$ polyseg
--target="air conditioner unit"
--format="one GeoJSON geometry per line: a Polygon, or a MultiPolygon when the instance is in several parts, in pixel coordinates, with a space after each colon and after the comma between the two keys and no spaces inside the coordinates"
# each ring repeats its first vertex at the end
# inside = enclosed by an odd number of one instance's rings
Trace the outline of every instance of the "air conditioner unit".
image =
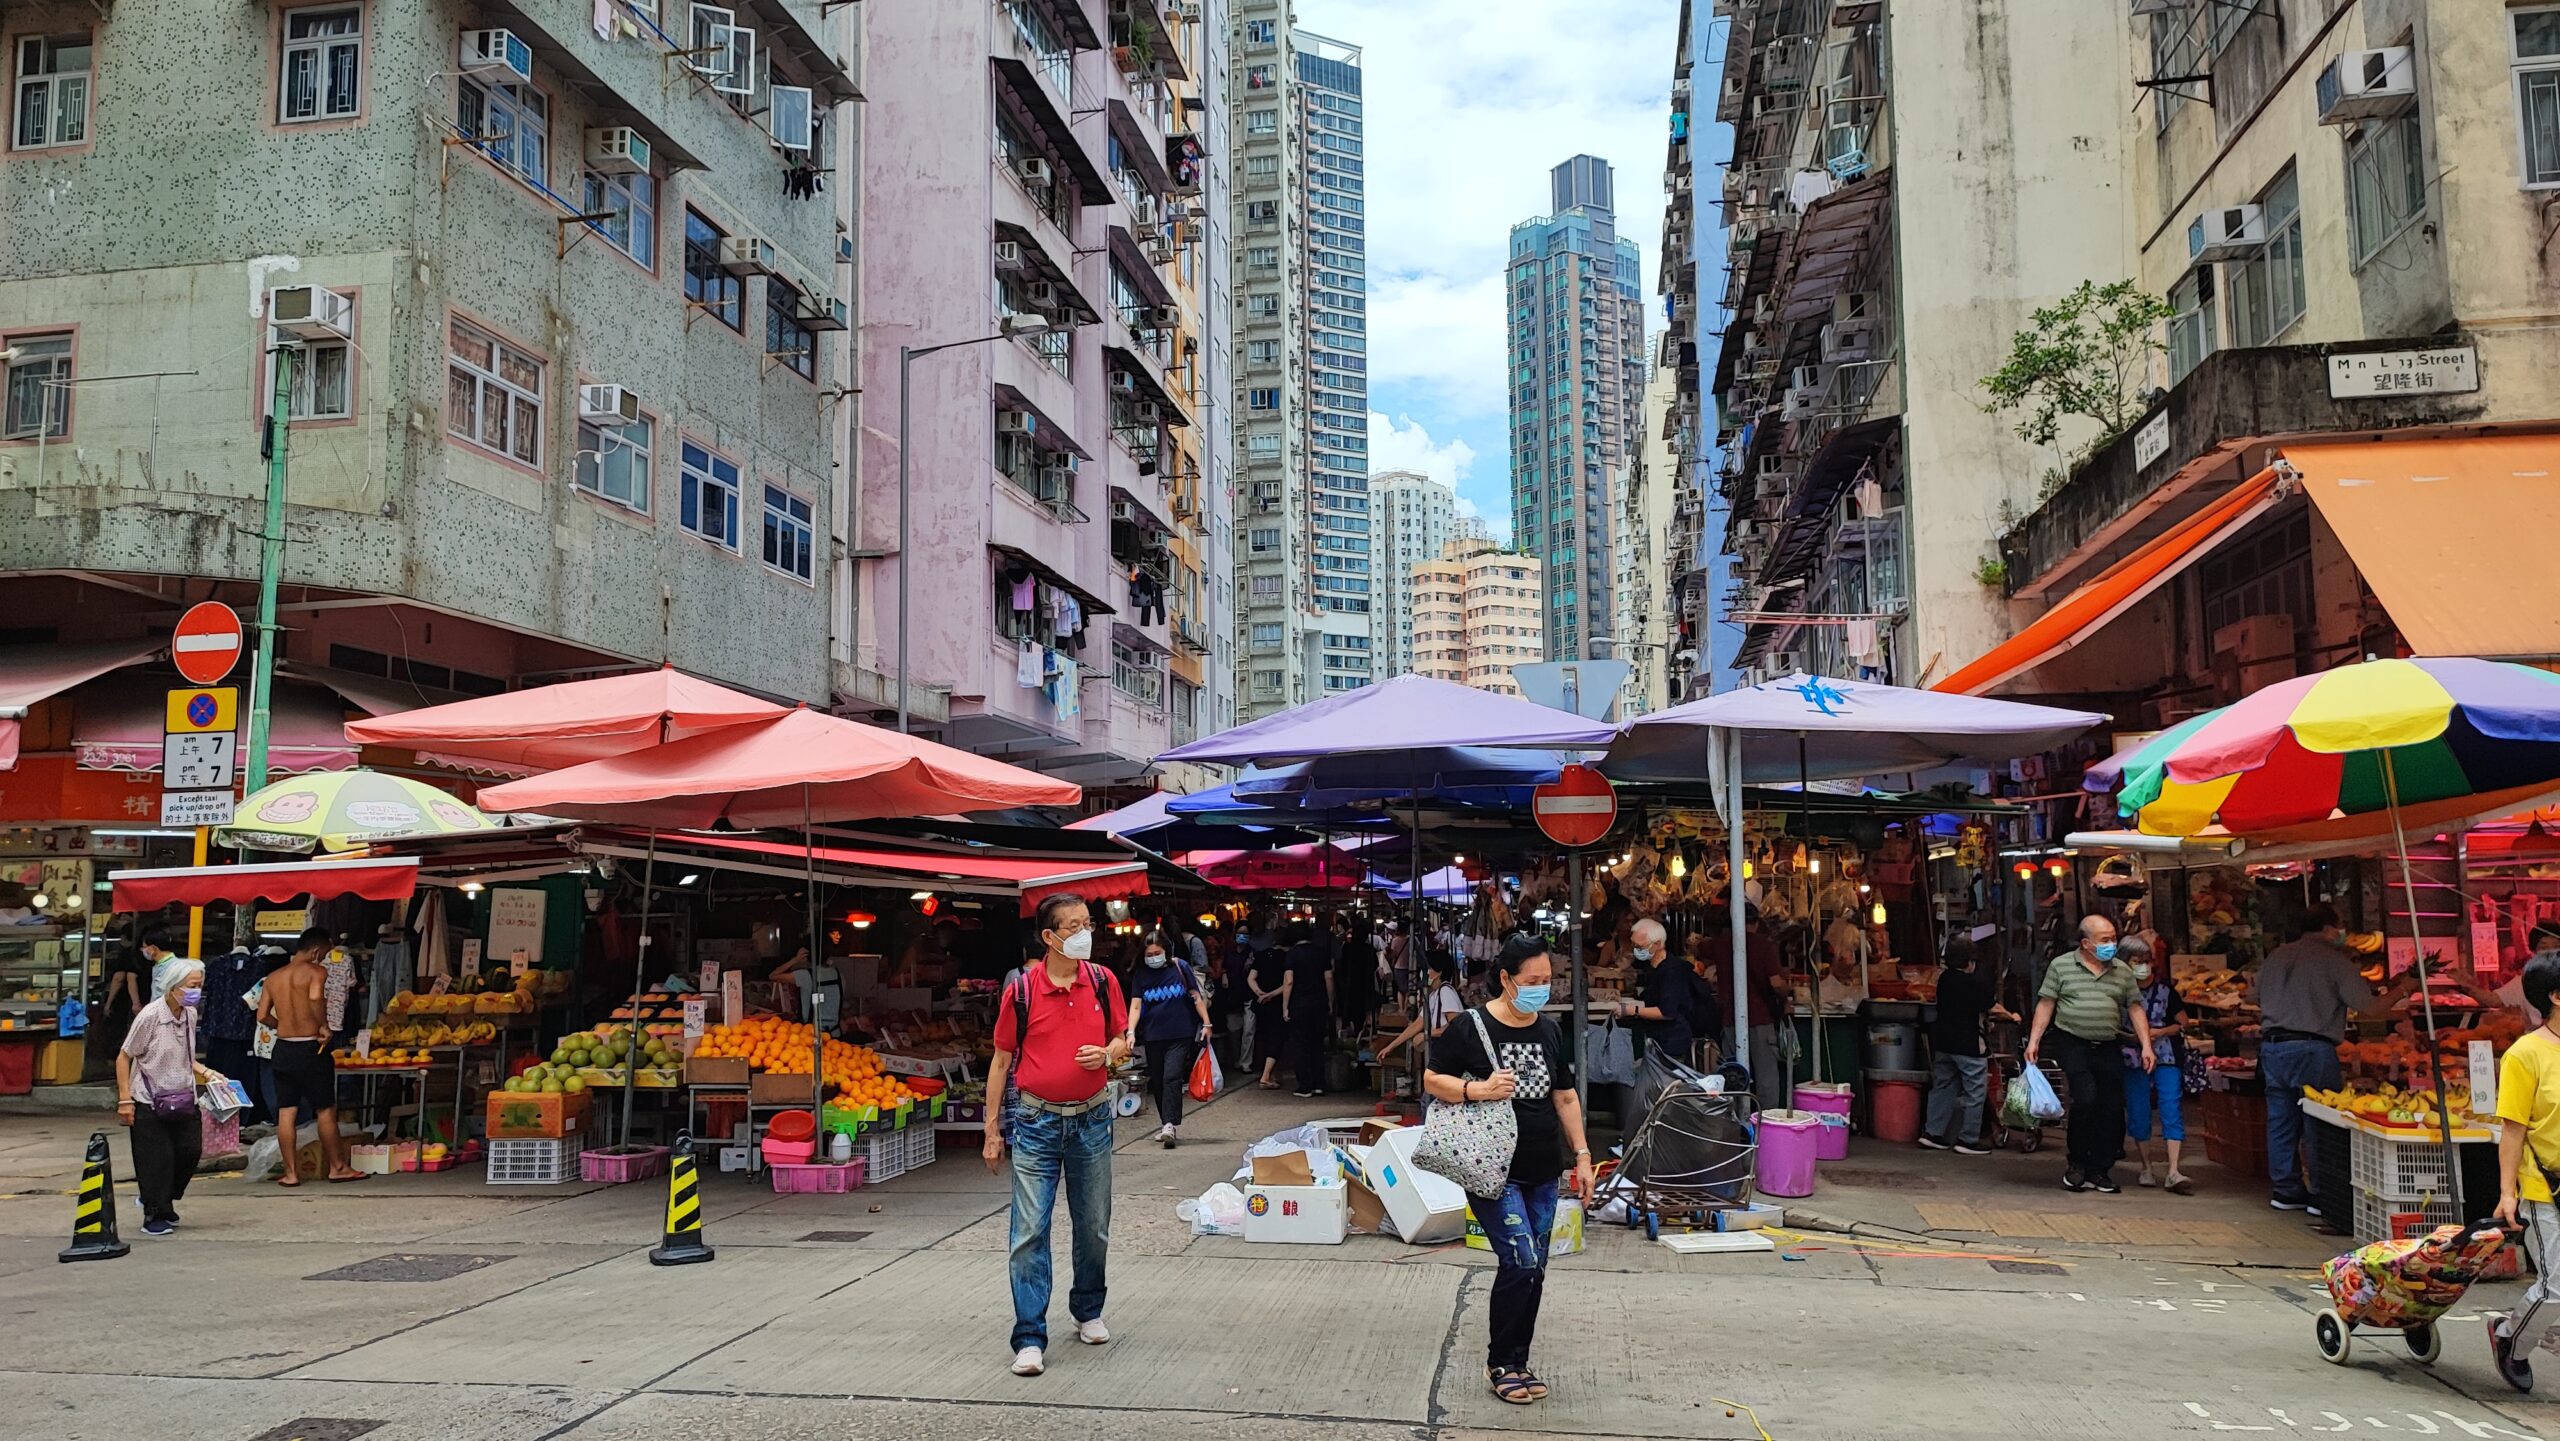
{"type": "Polygon", "coordinates": [[[841,331],[849,329],[849,307],[843,299],[804,290],[796,299],[794,318],[805,328],[815,331],[841,331]]]}
{"type": "Polygon", "coordinates": [[[1845,321],[1881,313],[1880,297],[1875,292],[1861,291],[1842,291],[1833,296],[1832,312],[1834,321],[1845,321]]]}
{"type": "Polygon", "coordinates": [[[849,234],[840,234],[837,238],[837,262],[843,264],[852,264],[856,257],[854,238],[849,234]]]}
{"type": "Polygon", "coordinates": [[[651,170],[652,151],[648,139],[634,127],[588,128],[584,133],[584,151],[586,166],[591,171],[602,174],[645,174],[651,170]]]}
{"type": "Polygon", "coordinates": [[[1828,376],[1823,366],[1796,366],[1791,371],[1790,389],[1798,391],[1819,392],[1828,376]]]}
{"type": "Polygon", "coordinates": [[[1073,472],[1061,466],[1047,466],[1039,469],[1036,478],[1037,496],[1044,502],[1059,502],[1071,499],[1073,486],[1073,472]]]}
{"type": "Polygon", "coordinates": [[[2266,238],[2262,206],[2247,204],[2208,209],[2191,221],[2189,240],[2191,262],[2215,262],[2244,258],[2264,245],[2266,238]]]}
{"type": "Polygon", "coordinates": [[[1049,161],[1042,157],[1033,156],[1020,158],[1016,163],[1016,171],[1021,180],[1033,186],[1048,186],[1054,181],[1053,171],[1049,161]]]}
{"type": "Polygon", "coordinates": [[[1157,423],[1160,418],[1160,408],[1157,403],[1150,401],[1141,401],[1132,406],[1132,414],[1136,423],[1143,426],[1157,423]]]}
{"type": "Polygon", "coordinates": [[[1054,310],[1058,304],[1059,297],[1056,285],[1052,282],[1034,281],[1024,287],[1025,302],[1032,308],[1044,311],[1054,310]]]}
{"type": "Polygon", "coordinates": [[[620,385],[604,384],[580,384],[578,388],[578,418],[583,421],[597,421],[626,425],[640,420],[640,403],[636,393],[620,385]]]}
{"type": "Polygon", "coordinates": [[[1158,266],[1171,265],[1177,260],[1178,256],[1176,248],[1169,239],[1154,239],[1146,245],[1146,255],[1151,263],[1158,266]]]}
{"type": "Polygon", "coordinates": [[[1815,411],[1815,392],[1801,388],[1787,390],[1781,406],[1782,419],[1808,419],[1815,411]]]}
{"type": "Polygon", "coordinates": [[[458,68],[463,76],[505,83],[531,83],[533,62],[529,45],[510,30],[494,28],[462,31],[460,36],[458,68]]]}
{"type": "Polygon", "coordinates": [[[1112,520],[1119,522],[1134,522],[1138,513],[1133,502],[1125,499],[1115,499],[1112,504],[1112,520]]]}
{"type": "Polygon", "coordinates": [[[268,295],[268,320],[276,332],[303,341],[347,340],[350,336],[353,322],[353,302],[346,296],[319,287],[298,286],[273,288],[268,295]]]}
{"type": "Polygon", "coordinates": [[[1871,357],[1877,347],[1880,328],[1877,322],[1863,318],[1852,320],[1836,321],[1822,328],[1821,345],[1823,358],[1828,362],[1865,360],[1871,357]]]}
{"type": "Polygon", "coordinates": [[[733,275],[773,274],[776,267],[776,251],[771,242],[754,237],[730,236],[720,240],[719,261],[720,268],[733,275]]]}
{"type": "Polygon", "coordinates": [[[1136,392],[1136,377],[1129,371],[1115,371],[1111,378],[1111,385],[1114,390],[1127,394],[1136,392]]]}
{"type": "Polygon", "coordinates": [[[1018,241],[1000,240],[993,243],[993,257],[995,265],[1001,269],[1016,269],[1022,264],[1024,249],[1018,241]]]}
{"type": "Polygon", "coordinates": [[[2415,103],[2414,56],[2410,46],[2346,51],[2330,62],[2318,76],[2315,88],[2320,124],[2335,125],[2399,114],[2415,103]]]}
{"type": "Polygon", "coordinates": [[[1180,313],[1176,306],[1161,306],[1147,307],[1140,312],[1140,320],[1147,326],[1160,329],[1173,327],[1179,323],[1180,313]]]}
{"type": "Polygon", "coordinates": [[[1184,245],[1199,243],[1202,237],[1202,227],[1199,221],[1184,221],[1176,224],[1173,235],[1174,243],[1184,245]]]}
{"type": "Polygon", "coordinates": [[[1004,411],[997,414],[996,430],[1001,435],[1032,435],[1037,431],[1037,418],[1028,412],[1004,411]]]}

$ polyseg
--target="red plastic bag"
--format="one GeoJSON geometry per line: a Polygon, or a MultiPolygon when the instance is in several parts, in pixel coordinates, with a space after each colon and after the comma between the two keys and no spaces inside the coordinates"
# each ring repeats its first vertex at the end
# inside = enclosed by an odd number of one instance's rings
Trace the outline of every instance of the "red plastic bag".
{"type": "Polygon", "coordinates": [[[1204,1102],[1214,1099],[1223,1090],[1223,1074],[1212,1048],[1203,1045],[1190,1073],[1187,1090],[1193,1100],[1204,1102]]]}

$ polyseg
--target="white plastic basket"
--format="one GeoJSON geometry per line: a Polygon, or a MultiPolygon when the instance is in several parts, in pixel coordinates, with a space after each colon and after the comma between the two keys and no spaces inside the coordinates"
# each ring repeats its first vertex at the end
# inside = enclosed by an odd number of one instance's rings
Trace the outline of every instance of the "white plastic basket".
{"type": "Polygon", "coordinates": [[[2420,1213],[2428,1226],[2459,1223],[2462,1219],[2449,1195],[2424,1201],[2381,1196],[2360,1187],[2355,1191],[2353,1236],[2359,1243],[2391,1238],[2390,1217],[2395,1214],[2420,1213]]]}
{"type": "Polygon", "coordinates": [[[533,1185],[556,1184],[579,1179],[581,1142],[575,1137],[555,1139],[502,1139],[489,1142],[486,1160],[486,1182],[493,1185],[533,1185]]]}
{"type": "Polygon", "coordinates": [[[896,1133],[902,1140],[905,1147],[904,1163],[907,1170],[912,1170],[931,1164],[937,1157],[937,1134],[930,1124],[920,1120],[911,1124],[907,1130],[896,1133]]]}
{"type": "Polygon", "coordinates": [[[2388,1138],[2358,1127],[2351,1135],[2351,1182],[2356,1189],[2384,1199],[2415,1201],[2450,1195],[2452,1161],[2447,1144],[2436,1140],[2388,1138]]]}
{"type": "Polygon", "coordinates": [[[865,1185],[876,1185],[905,1173],[907,1166],[908,1144],[905,1131],[878,1131],[866,1134],[857,1144],[865,1164],[865,1185]]]}

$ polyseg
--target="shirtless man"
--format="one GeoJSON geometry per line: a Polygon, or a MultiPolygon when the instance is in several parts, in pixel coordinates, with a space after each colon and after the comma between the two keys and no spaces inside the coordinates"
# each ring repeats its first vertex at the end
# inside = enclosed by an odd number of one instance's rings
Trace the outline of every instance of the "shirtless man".
{"type": "Polygon", "coordinates": [[[329,1051],[325,958],[333,943],[332,932],[316,927],[303,932],[287,965],[266,978],[255,1018],[278,1033],[272,1059],[274,1094],[284,1173],[279,1183],[288,1187],[300,1185],[296,1124],[300,1114],[315,1114],[328,1181],[355,1181],[363,1176],[351,1167],[337,1126],[335,1063],[329,1051]]]}

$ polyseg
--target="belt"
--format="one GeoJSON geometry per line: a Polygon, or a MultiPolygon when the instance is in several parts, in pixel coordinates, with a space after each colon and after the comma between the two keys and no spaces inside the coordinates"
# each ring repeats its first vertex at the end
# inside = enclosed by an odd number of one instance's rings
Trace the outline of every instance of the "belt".
{"type": "Polygon", "coordinates": [[[1034,1111],[1065,1117],[1080,1116],[1107,1105],[1110,1099],[1110,1092],[1107,1088],[1086,1101],[1071,1103],[1053,1103],[1023,1092],[1016,1098],[1021,1106],[1034,1111]]]}
{"type": "Polygon", "coordinates": [[[2320,1034],[2277,1027],[2266,1027],[2262,1032],[2262,1041],[2285,1042],[2308,1042],[2334,1046],[2341,1044],[2338,1039],[2320,1034]]]}

